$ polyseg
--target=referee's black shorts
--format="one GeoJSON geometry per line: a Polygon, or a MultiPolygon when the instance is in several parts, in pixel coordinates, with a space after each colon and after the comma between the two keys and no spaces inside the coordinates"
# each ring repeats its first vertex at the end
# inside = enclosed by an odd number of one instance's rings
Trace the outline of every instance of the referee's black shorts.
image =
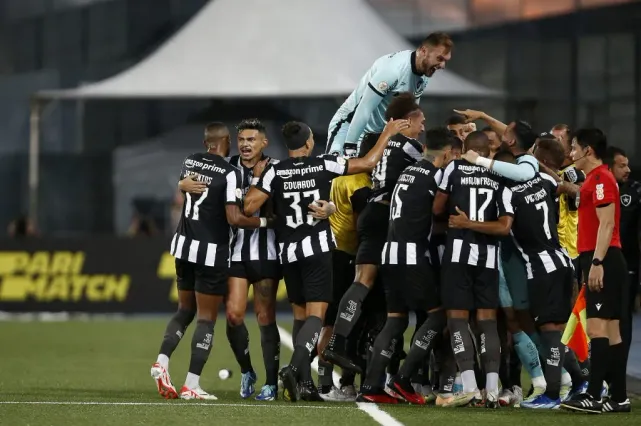
{"type": "MultiPolygon", "coordinates": [[[[620,248],[610,246],[603,260],[603,268],[604,272],[603,283],[603,288],[599,291],[591,291],[588,286],[586,289],[586,308],[587,318],[597,318],[609,320],[614,320],[621,319],[623,312],[623,308],[628,302],[629,293],[628,288],[628,275],[627,266],[624,257],[620,248]]],[[[583,281],[587,284],[594,252],[584,252],[580,254],[580,265],[583,281]]]]}

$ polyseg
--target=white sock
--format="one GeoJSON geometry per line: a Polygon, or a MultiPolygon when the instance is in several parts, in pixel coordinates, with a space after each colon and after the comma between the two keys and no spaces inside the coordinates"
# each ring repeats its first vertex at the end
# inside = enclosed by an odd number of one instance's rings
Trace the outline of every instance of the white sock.
{"type": "Polygon", "coordinates": [[[543,375],[539,377],[536,377],[532,378],[532,385],[536,388],[543,389],[544,391],[547,387],[547,383],[543,375]]]}
{"type": "Polygon", "coordinates": [[[461,373],[461,378],[463,386],[463,392],[466,393],[474,392],[478,390],[477,383],[475,377],[474,370],[468,370],[461,373]]]}
{"type": "Polygon", "coordinates": [[[498,373],[487,373],[486,378],[486,387],[485,387],[487,392],[496,393],[498,393],[498,386],[499,378],[498,373]]]}
{"type": "Polygon", "coordinates": [[[166,369],[168,369],[169,357],[163,354],[159,354],[157,359],[157,363],[158,363],[163,367],[166,369]]]}
{"type": "Polygon", "coordinates": [[[460,373],[457,373],[456,377],[455,378],[454,384],[458,385],[462,385],[462,381],[460,373]]]}
{"type": "Polygon", "coordinates": [[[188,373],[185,382],[185,386],[190,389],[195,389],[200,387],[199,382],[199,380],[200,376],[192,373],[188,373]]]}
{"type": "Polygon", "coordinates": [[[572,380],[570,374],[567,372],[566,372],[562,374],[561,381],[562,386],[571,386],[572,384],[572,380]]]}

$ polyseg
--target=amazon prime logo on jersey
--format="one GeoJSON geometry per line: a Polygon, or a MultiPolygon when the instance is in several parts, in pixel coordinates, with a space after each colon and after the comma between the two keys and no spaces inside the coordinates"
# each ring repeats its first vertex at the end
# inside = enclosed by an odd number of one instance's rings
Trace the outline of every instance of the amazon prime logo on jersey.
{"type": "Polygon", "coordinates": [[[620,198],[622,206],[628,207],[631,204],[632,198],[629,194],[622,194],[620,198]]]}

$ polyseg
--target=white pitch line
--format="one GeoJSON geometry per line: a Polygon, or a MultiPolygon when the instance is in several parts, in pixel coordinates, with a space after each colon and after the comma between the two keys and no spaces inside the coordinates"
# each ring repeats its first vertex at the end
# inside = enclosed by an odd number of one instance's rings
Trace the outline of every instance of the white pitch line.
{"type": "MultiPolygon", "coordinates": [[[[374,420],[382,426],[402,426],[404,425],[387,413],[379,408],[376,404],[370,403],[356,403],[358,409],[366,413],[374,420]]],[[[278,326],[282,343],[291,350],[294,351],[292,335],[282,327],[278,326]]],[[[318,372],[318,363],[316,358],[311,365],[314,371],[318,372]]],[[[333,377],[334,381],[339,381],[341,375],[333,371],[333,377]]]]}
{"type": "Polygon", "coordinates": [[[187,402],[183,403],[143,402],[107,402],[85,401],[0,401],[0,405],[69,405],[122,406],[155,406],[178,407],[200,406],[217,407],[270,408],[278,409],[287,408],[325,409],[338,409],[345,408],[354,409],[351,407],[339,406],[305,405],[291,404],[287,405],[283,404],[247,404],[219,403],[213,402],[209,403],[187,402]]]}

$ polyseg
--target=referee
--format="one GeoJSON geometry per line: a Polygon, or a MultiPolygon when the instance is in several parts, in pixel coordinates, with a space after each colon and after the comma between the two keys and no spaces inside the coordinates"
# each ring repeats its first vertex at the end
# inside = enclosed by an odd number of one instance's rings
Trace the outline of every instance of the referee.
{"type": "Polygon", "coordinates": [[[619,325],[622,314],[623,301],[628,297],[627,282],[627,266],[621,250],[619,230],[620,214],[619,191],[615,178],[603,161],[607,148],[607,138],[599,129],[580,129],[575,135],[572,144],[572,154],[577,168],[585,173],[586,179],[580,190],[578,242],[579,262],[584,283],[587,277],[586,305],[587,317],[587,331],[591,339],[591,373],[587,392],[561,405],[565,409],[587,413],[630,412],[630,404],[626,390],[626,347],[622,342],[619,325]],[[611,398],[605,402],[601,398],[602,384],[607,375],[611,382],[611,398]]]}

